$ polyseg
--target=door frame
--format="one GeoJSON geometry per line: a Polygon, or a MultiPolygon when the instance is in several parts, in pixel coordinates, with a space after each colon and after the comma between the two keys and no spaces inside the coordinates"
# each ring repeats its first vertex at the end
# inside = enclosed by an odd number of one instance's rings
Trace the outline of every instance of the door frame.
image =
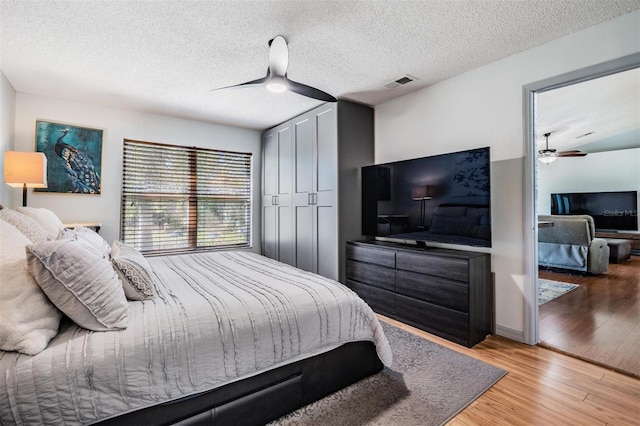
{"type": "Polygon", "coordinates": [[[535,94],[544,92],[640,67],[640,52],[633,54],[528,84],[523,86],[524,118],[524,177],[523,181],[524,207],[524,249],[525,277],[523,290],[524,294],[524,342],[531,345],[539,343],[539,323],[537,297],[538,275],[538,252],[537,241],[538,237],[537,218],[537,190],[536,181],[537,165],[535,135],[535,94]]]}

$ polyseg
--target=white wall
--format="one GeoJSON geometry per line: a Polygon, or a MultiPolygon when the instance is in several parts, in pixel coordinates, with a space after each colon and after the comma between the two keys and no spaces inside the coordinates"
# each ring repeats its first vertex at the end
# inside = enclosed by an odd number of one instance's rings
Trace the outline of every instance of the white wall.
{"type": "MultiPolygon", "coordinates": [[[[15,150],[35,151],[35,127],[36,119],[103,129],[102,176],[101,194],[96,196],[88,195],[29,192],[27,205],[35,207],[46,207],[53,211],[66,223],[94,221],[102,222],[101,235],[110,242],[119,237],[119,228],[123,139],[127,139],[248,152],[253,153],[253,218],[252,223],[253,251],[260,252],[260,217],[261,135],[258,131],[108,107],[17,92],[15,119],[15,150]]],[[[15,190],[12,206],[21,204],[21,191],[15,190]]]]}
{"type": "Polygon", "coordinates": [[[376,163],[385,162],[485,146],[491,146],[492,166],[492,202],[493,228],[492,269],[495,273],[496,327],[498,334],[523,340],[524,318],[524,255],[523,196],[522,175],[524,171],[523,86],[534,82],[640,51],[640,10],[631,13],[496,62],[378,106],[375,111],[376,163]]]}
{"type": "Polygon", "coordinates": [[[0,184],[0,204],[9,206],[11,202],[11,188],[4,184],[4,152],[8,150],[13,150],[15,110],[16,96],[16,92],[4,74],[0,71],[0,153],[2,153],[0,160],[0,179],[2,179],[2,184],[0,184]]]}
{"type": "Polygon", "coordinates": [[[537,169],[538,173],[538,214],[550,214],[550,193],[579,192],[626,191],[640,191],[640,148],[632,149],[595,153],[589,154],[584,157],[560,158],[547,165],[539,165],[537,169]]]}

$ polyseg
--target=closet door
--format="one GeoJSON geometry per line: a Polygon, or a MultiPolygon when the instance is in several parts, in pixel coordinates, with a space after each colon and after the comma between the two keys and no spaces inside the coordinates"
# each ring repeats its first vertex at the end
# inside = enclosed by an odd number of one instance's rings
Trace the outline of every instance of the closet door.
{"type": "Polygon", "coordinates": [[[314,263],[314,243],[312,230],[314,213],[313,207],[314,187],[313,176],[315,151],[314,130],[314,115],[311,111],[292,120],[294,139],[294,153],[295,159],[294,163],[295,173],[293,198],[295,223],[295,245],[296,267],[307,271],[317,272],[314,263]]]}
{"type": "Polygon", "coordinates": [[[292,169],[293,153],[291,123],[288,122],[265,132],[263,138],[263,193],[262,200],[263,232],[262,253],[266,256],[295,266],[295,260],[293,240],[292,193],[292,169]]]}
{"type": "MultiPolygon", "coordinates": [[[[314,116],[315,146],[313,190],[315,194],[312,198],[314,215],[313,222],[314,271],[321,275],[335,280],[339,280],[338,217],[337,197],[338,193],[338,133],[337,110],[336,104],[327,104],[315,110],[314,116]]],[[[361,194],[351,194],[358,198],[361,194]]]]}
{"type": "Polygon", "coordinates": [[[295,241],[296,267],[338,280],[337,219],[336,197],[337,177],[337,127],[335,106],[325,105],[292,120],[294,139],[295,172],[294,191],[295,241]]]}

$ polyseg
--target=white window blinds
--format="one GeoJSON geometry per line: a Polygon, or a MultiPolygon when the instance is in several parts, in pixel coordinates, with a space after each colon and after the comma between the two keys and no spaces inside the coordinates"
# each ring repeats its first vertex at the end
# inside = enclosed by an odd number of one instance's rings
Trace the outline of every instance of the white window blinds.
{"type": "Polygon", "coordinates": [[[215,248],[235,248],[251,246],[251,153],[243,153],[125,140],[123,154],[123,173],[121,219],[121,240],[147,254],[204,250],[215,248]]]}

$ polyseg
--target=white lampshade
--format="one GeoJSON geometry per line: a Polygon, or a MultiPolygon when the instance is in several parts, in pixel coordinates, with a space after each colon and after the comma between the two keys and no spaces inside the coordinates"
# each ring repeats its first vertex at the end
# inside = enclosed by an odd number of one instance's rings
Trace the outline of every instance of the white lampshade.
{"type": "Polygon", "coordinates": [[[42,188],[47,188],[47,159],[43,152],[28,152],[6,151],[4,157],[4,179],[6,184],[13,187],[42,188]]]}

